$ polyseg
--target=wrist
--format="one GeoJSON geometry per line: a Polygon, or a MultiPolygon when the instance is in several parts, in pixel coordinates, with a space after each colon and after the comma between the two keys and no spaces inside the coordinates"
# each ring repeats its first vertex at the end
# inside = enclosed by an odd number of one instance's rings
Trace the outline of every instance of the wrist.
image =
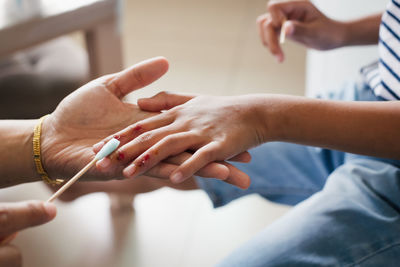
{"type": "Polygon", "coordinates": [[[334,21],[335,28],[334,35],[334,44],[335,42],[334,48],[338,48],[343,47],[350,45],[352,36],[354,35],[352,31],[353,31],[353,29],[350,24],[351,23],[347,22],[334,21]]]}
{"type": "Polygon", "coordinates": [[[280,140],[282,135],[282,131],[279,118],[282,113],[282,108],[281,103],[282,101],[281,96],[275,95],[255,95],[255,101],[254,112],[256,120],[256,125],[255,127],[258,138],[259,145],[263,143],[280,140]]]}
{"type": "Polygon", "coordinates": [[[56,174],[53,169],[51,165],[50,155],[54,152],[52,152],[52,148],[54,148],[54,137],[58,135],[57,134],[54,129],[53,124],[53,120],[54,122],[52,115],[50,114],[49,116],[44,119],[42,123],[41,138],[41,159],[42,165],[44,169],[50,177],[50,179],[54,179],[56,174]]]}
{"type": "Polygon", "coordinates": [[[17,184],[36,181],[40,180],[40,177],[36,173],[34,164],[32,143],[33,137],[33,129],[38,120],[5,120],[0,122],[0,134],[3,144],[0,148],[0,159],[3,164],[0,167],[0,173],[2,174],[0,178],[0,187],[12,186],[17,184]]]}
{"type": "Polygon", "coordinates": [[[341,45],[342,47],[346,46],[350,46],[355,44],[355,35],[358,33],[354,32],[357,30],[356,22],[352,21],[348,21],[350,22],[340,22],[342,30],[342,36],[341,45]]]}
{"type": "MultiPolygon", "coordinates": [[[[38,123],[38,120],[30,120],[25,122],[24,125],[23,129],[21,129],[21,140],[23,144],[21,153],[19,154],[23,155],[23,161],[21,164],[28,167],[24,173],[25,174],[20,177],[25,178],[30,178],[29,182],[34,181],[40,181],[41,179],[40,175],[37,173],[34,160],[33,147],[34,126],[38,123]]],[[[25,180],[21,182],[27,182],[25,180]]]]}
{"type": "Polygon", "coordinates": [[[379,30],[381,19],[382,14],[377,14],[362,19],[344,22],[340,22],[341,26],[343,29],[343,46],[364,45],[374,45],[378,43],[379,35],[379,30]]]}

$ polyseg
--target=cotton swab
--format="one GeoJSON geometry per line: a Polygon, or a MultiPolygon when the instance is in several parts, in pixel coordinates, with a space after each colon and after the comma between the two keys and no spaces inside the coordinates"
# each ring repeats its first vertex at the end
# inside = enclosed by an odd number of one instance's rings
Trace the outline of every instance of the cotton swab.
{"type": "Polygon", "coordinates": [[[98,152],[93,160],[89,163],[73,177],[56,192],[46,201],[48,202],[52,202],[71,186],[82,176],[93,166],[97,163],[96,162],[104,158],[109,155],[117,149],[120,143],[120,141],[114,138],[113,138],[103,146],[103,148],[98,152]]]}
{"type": "Polygon", "coordinates": [[[285,18],[282,23],[280,35],[280,44],[284,44],[285,42],[286,37],[286,33],[285,24],[287,20],[285,18]]]}

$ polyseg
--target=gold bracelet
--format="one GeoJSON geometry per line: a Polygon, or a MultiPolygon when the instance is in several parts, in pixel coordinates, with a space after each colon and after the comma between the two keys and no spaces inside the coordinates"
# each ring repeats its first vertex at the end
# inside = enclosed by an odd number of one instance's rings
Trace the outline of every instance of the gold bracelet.
{"type": "Polygon", "coordinates": [[[47,173],[44,169],[42,164],[41,153],[41,135],[42,125],[43,121],[50,115],[46,115],[42,117],[41,117],[38,122],[34,129],[33,142],[33,151],[34,161],[36,168],[37,172],[46,183],[54,186],[55,185],[59,185],[64,181],[61,179],[55,179],[57,180],[50,179],[47,173]]]}

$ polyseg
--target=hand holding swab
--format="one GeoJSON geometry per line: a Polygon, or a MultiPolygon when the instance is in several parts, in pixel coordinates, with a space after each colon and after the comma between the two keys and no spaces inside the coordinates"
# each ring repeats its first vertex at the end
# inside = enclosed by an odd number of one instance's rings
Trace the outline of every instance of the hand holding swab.
{"type": "Polygon", "coordinates": [[[72,178],[65,184],[46,201],[48,202],[52,202],[71,186],[82,176],[93,166],[97,163],[96,162],[104,158],[109,155],[118,148],[118,147],[120,143],[117,139],[113,138],[103,146],[103,148],[98,152],[93,160],[89,163],[72,178]]]}

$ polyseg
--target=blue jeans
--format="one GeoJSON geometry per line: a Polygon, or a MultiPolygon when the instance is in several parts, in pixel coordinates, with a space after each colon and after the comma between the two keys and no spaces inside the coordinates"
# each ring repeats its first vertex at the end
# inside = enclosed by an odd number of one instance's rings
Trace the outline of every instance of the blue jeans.
{"type": "MultiPolygon", "coordinates": [[[[254,160],[248,164],[234,164],[249,175],[253,182],[248,190],[242,190],[225,183],[212,179],[197,179],[198,185],[207,192],[216,207],[226,204],[233,200],[245,195],[256,193],[269,200],[284,204],[295,205],[290,211],[234,252],[219,264],[219,266],[334,266],[400,266],[400,161],[374,158],[336,151],[292,144],[275,142],[262,145],[250,151],[254,160]]],[[[338,91],[328,92],[323,98],[350,101],[379,101],[365,84],[350,84],[338,91]]]]}

